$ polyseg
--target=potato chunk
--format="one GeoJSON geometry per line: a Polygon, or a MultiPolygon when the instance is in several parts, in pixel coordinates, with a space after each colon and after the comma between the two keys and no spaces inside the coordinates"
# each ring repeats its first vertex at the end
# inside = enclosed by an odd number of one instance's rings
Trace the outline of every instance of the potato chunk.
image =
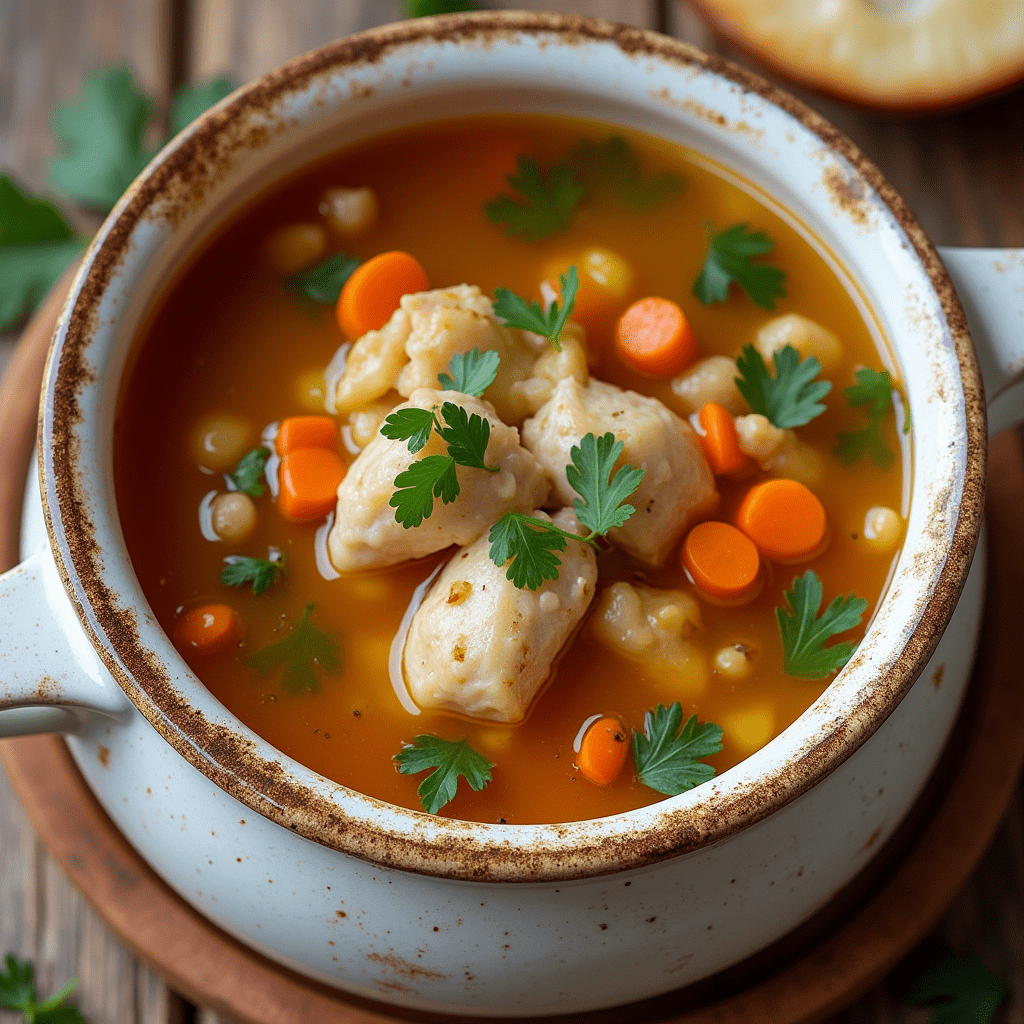
{"type": "Polygon", "coordinates": [[[354,342],[335,390],[335,409],[344,415],[382,396],[393,387],[406,399],[419,388],[439,388],[438,375],[446,372],[453,356],[473,349],[497,351],[501,360],[496,379],[484,396],[493,403],[501,419],[509,423],[520,423],[527,412],[508,400],[510,386],[529,377],[538,355],[537,345],[521,331],[506,327],[494,318],[492,302],[477,286],[463,285],[402,296],[399,308],[380,330],[370,331],[354,342]]]}
{"type": "Polygon", "coordinates": [[[455,502],[445,505],[436,497],[432,515],[417,527],[407,529],[395,520],[395,509],[388,504],[395,490],[394,479],[414,462],[429,455],[446,455],[447,447],[435,431],[420,453],[410,454],[407,441],[391,441],[378,432],[355,459],[339,487],[336,519],[328,538],[328,552],[334,568],[339,572],[386,566],[444,549],[452,544],[469,545],[508,510],[525,512],[544,503],[550,488],[546,474],[533,455],[520,445],[518,430],[499,421],[490,403],[457,392],[420,389],[398,408],[432,409],[450,401],[490,421],[490,435],[486,453],[487,464],[501,467],[495,475],[479,469],[459,467],[457,471],[461,492],[455,502]]]}
{"type": "Polygon", "coordinates": [[[713,476],[691,427],[659,401],[592,378],[584,387],[571,376],[558,383],[550,400],[523,426],[523,444],[535,455],[554,480],[554,497],[564,506],[572,506],[579,495],[569,486],[564,467],[571,462],[571,450],[587,432],[600,436],[610,430],[624,445],[620,462],[645,470],[638,489],[626,500],[637,510],[623,526],[609,531],[608,538],[631,555],[653,566],[662,563],[691,522],[717,502],[713,476]]]}
{"type": "Polygon", "coordinates": [[[669,673],[677,693],[683,697],[701,693],[708,685],[709,673],[706,659],[698,644],[688,638],[702,628],[698,603],[685,591],[661,589],[619,581],[602,590],[590,628],[598,639],[617,652],[655,670],[669,673]]]}
{"type": "Polygon", "coordinates": [[[671,387],[682,411],[688,415],[699,410],[705,403],[714,402],[721,405],[735,416],[748,408],[735,383],[738,372],[735,361],[725,356],[713,355],[700,360],[672,379],[671,387]]]}
{"type": "MultiPolygon", "coordinates": [[[[441,573],[412,619],[403,657],[403,674],[410,694],[420,707],[443,709],[490,721],[512,723],[520,721],[553,669],[558,656],[583,617],[594,596],[597,577],[596,556],[591,546],[570,541],[560,554],[561,564],[558,580],[545,582],[537,591],[519,590],[505,577],[506,568],[496,566],[488,555],[489,541],[486,534],[469,547],[456,553],[441,573]]],[[[583,533],[570,510],[564,508],[552,520],[564,530],[583,533]]],[[[532,512],[539,518],[549,518],[541,511],[532,512]]]]}
{"type": "Polygon", "coordinates": [[[756,334],[755,345],[767,364],[772,365],[774,353],[787,345],[793,345],[802,360],[812,357],[816,358],[826,373],[835,369],[843,355],[843,346],[837,336],[816,322],[796,313],[789,313],[767,322],[756,334]]]}

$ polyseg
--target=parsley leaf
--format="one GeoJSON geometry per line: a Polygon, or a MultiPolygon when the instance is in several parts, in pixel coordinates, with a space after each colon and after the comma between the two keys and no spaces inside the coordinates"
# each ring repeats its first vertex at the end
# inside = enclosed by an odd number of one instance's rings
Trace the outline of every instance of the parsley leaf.
{"type": "Polygon", "coordinates": [[[768,309],[774,308],[774,299],[787,295],[783,286],[786,275],[781,269],[768,264],[751,262],[753,257],[768,254],[775,245],[764,232],[751,232],[747,223],[736,224],[714,235],[712,226],[709,222],[704,228],[708,237],[708,249],[702,269],[693,286],[692,292],[704,305],[727,300],[730,285],[736,282],[757,306],[768,309]]]}
{"type": "Polygon", "coordinates": [[[209,108],[231,93],[235,87],[231,78],[227,76],[220,76],[199,84],[183,87],[177,91],[172,99],[169,118],[170,135],[176,135],[209,108]]]}
{"type": "Polygon", "coordinates": [[[311,603],[306,606],[300,619],[285,638],[247,656],[245,663],[259,674],[264,674],[281,663],[285,665],[281,681],[282,687],[286,692],[297,694],[306,691],[317,692],[320,688],[315,666],[319,666],[326,674],[337,675],[341,670],[341,658],[338,644],[333,635],[323,632],[313,625],[311,615],[315,605],[311,603]]]}
{"type": "Polygon", "coordinates": [[[460,13],[475,9],[476,5],[468,0],[405,0],[405,18],[415,18],[448,13],[460,13]]]}
{"type": "Polygon", "coordinates": [[[736,378],[737,387],[753,412],[766,416],[776,427],[786,429],[804,425],[827,410],[820,400],[832,390],[832,384],[828,381],[814,379],[821,370],[821,365],[813,356],[801,361],[798,351],[790,344],[773,353],[774,377],[770,375],[759,351],[753,345],[747,344],[736,361],[740,376],[736,378]]]}
{"type": "Polygon", "coordinates": [[[54,131],[64,148],[63,154],[50,161],[49,172],[51,182],[68,198],[105,212],[110,210],[148,161],[150,152],[143,142],[152,111],[151,100],[136,86],[130,68],[116,65],[85,76],[82,98],[78,103],[66,103],[59,106],[53,116],[54,131]]]}
{"type": "Polygon", "coordinates": [[[437,431],[448,446],[449,456],[460,466],[482,469],[492,473],[499,471],[499,467],[487,466],[485,459],[486,451],[490,436],[490,424],[487,419],[476,414],[469,415],[462,407],[450,402],[444,402],[441,408],[441,413],[446,425],[444,427],[436,426],[437,431]]]}
{"type": "Polygon", "coordinates": [[[528,302],[509,290],[501,287],[495,289],[494,314],[508,326],[533,332],[549,338],[556,350],[561,351],[559,337],[574,306],[579,283],[577,269],[574,265],[569,267],[565,275],[559,277],[562,295],[562,306],[555,300],[546,311],[536,300],[528,302]]]}
{"type": "Polygon", "coordinates": [[[443,739],[434,735],[420,734],[393,757],[401,774],[415,774],[428,769],[434,769],[420,785],[417,792],[426,813],[435,814],[456,796],[459,776],[464,777],[473,791],[481,791],[491,779],[491,770],[495,765],[473,749],[464,738],[456,742],[443,739]]]}
{"type": "Polygon", "coordinates": [[[344,285],[361,262],[357,257],[340,253],[331,256],[309,269],[289,276],[286,280],[287,287],[318,303],[333,305],[337,302],[344,285]]]}
{"type": "Polygon", "coordinates": [[[440,498],[445,505],[455,501],[460,492],[455,466],[455,460],[451,456],[431,455],[412,463],[409,468],[396,476],[394,483],[397,488],[389,500],[389,505],[396,509],[395,518],[405,529],[418,527],[424,519],[429,518],[433,511],[433,497],[440,498]]]}
{"type": "Polygon", "coordinates": [[[74,977],[59,991],[42,1002],[37,1002],[32,964],[27,961],[19,961],[9,953],[6,957],[6,971],[0,971],[0,1009],[20,1011],[26,1024],[85,1024],[85,1018],[75,1006],[63,1005],[64,1001],[79,984],[78,979],[74,977]]]}
{"type": "Polygon", "coordinates": [[[58,209],[47,201],[23,192],[7,174],[0,174],[0,331],[9,328],[25,313],[35,308],[66,268],[82,250],[82,245],[58,209]]]}
{"type": "Polygon", "coordinates": [[[457,354],[453,357],[449,366],[449,373],[438,374],[438,379],[443,389],[458,391],[479,398],[495,380],[500,362],[500,357],[496,351],[486,350],[482,353],[475,348],[464,354],[457,354]]]}
{"type": "Polygon", "coordinates": [[[570,534],[564,533],[547,521],[520,513],[508,512],[492,526],[488,536],[490,543],[489,556],[496,565],[503,566],[511,559],[506,575],[516,588],[535,591],[545,579],[554,580],[558,578],[561,561],[553,552],[565,550],[567,536],[577,540],[583,539],[570,534]]]}
{"type": "Polygon", "coordinates": [[[591,530],[591,537],[607,533],[610,529],[621,526],[635,513],[635,507],[622,502],[639,487],[645,470],[623,465],[612,477],[612,470],[623,449],[623,442],[617,440],[610,431],[598,438],[590,432],[582,438],[579,446],[571,449],[571,465],[566,466],[566,476],[570,485],[582,498],[575,501],[575,512],[580,523],[591,530]]]}
{"type": "Polygon", "coordinates": [[[506,576],[518,589],[536,590],[545,579],[557,579],[560,560],[553,552],[565,550],[564,538],[596,546],[595,537],[623,524],[636,511],[633,506],[621,503],[638,487],[645,471],[625,465],[609,480],[610,473],[624,446],[609,432],[600,438],[589,432],[571,451],[572,464],[566,467],[566,479],[582,498],[574,503],[577,519],[592,532],[583,537],[560,529],[548,521],[515,512],[506,513],[491,527],[489,557],[500,567],[508,564],[506,576]]]}
{"type": "Polygon", "coordinates": [[[408,448],[411,453],[416,454],[428,443],[436,422],[435,413],[431,409],[407,408],[395,411],[387,416],[380,431],[383,436],[392,440],[409,440],[408,448]]]}
{"type": "Polygon", "coordinates": [[[904,997],[904,1002],[918,1004],[942,1001],[934,1010],[930,1018],[930,1024],[989,1024],[1010,989],[1004,980],[992,972],[971,952],[959,954],[949,950],[920,976],[904,997]]]}
{"type": "Polygon", "coordinates": [[[242,457],[235,470],[228,476],[238,490],[253,497],[261,496],[265,489],[263,481],[263,477],[266,464],[271,455],[270,448],[260,447],[252,450],[242,457]]]}
{"type": "Polygon", "coordinates": [[[790,609],[775,608],[783,645],[783,672],[800,678],[822,679],[841,668],[848,662],[855,648],[855,643],[847,641],[824,647],[825,641],[833,636],[855,627],[859,624],[867,607],[867,601],[852,594],[836,597],[819,617],[817,613],[822,601],[823,590],[821,582],[813,570],[808,570],[803,576],[794,578],[791,591],[784,591],[784,597],[790,609]]]}
{"type": "Polygon", "coordinates": [[[885,468],[892,464],[894,453],[881,439],[881,425],[885,416],[892,408],[892,384],[888,372],[865,368],[855,372],[857,383],[843,390],[849,407],[865,407],[870,424],[861,431],[839,433],[833,452],[846,466],[858,461],[867,451],[876,467],[885,468]]]}
{"type": "Polygon", "coordinates": [[[280,559],[263,559],[240,556],[228,556],[222,560],[226,563],[220,577],[222,583],[229,586],[243,586],[251,581],[253,594],[258,596],[267,590],[278,574],[283,574],[283,565],[280,559]]]}
{"type": "Polygon", "coordinates": [[[713,778],[716,770],[699,759],[721,752],[723,729],[711,723],[698,723],[695,713],[682,726],[682,710],[680,702],[674,702],[668,709],[660,704],[645,714],[643,734],[633,731],[633,751],[638,778],[645,785],[663,794],[674,796],[689,790],[713,778]]]}
{"type": "Polygon", "coordinates": [[[552,168],[545,182],[537,162],[529,157],[517,156],[518,175],[508,175],[507,180],[526,200],[525,204],[505,195],[500,195],[484,203],[484,211],[491,222],[508,224],[506,233],[512,236],[522,234],[527,241],[537,241],[567,228],[584,190],[568,165],[558,165],[552,168]]]}
{"type": "Polygon", "coordinates": [[[685,181],[669,171],[646,177],[638,157],[621,136],[614,136],[601,143],[585,139],[575,147],[570,158],[573,165],[584,178],[607,187],[625,206],[642,212],[684,189],[685,181]]]}

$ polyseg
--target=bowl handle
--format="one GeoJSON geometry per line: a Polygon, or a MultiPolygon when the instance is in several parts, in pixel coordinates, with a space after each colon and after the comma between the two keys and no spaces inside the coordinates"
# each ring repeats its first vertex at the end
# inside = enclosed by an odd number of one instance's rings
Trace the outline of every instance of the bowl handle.
{"type": "Polygon", "coordinates": [[[980,364],[988,407],[989,436],[993,436],[1003,430],[1024,423],[1024,249],[940,248],[939,254],[947,269],[965,312],[980,364]]]}
{"type": "Polygon", "coordinates": [[[3,628],[0,632],[0,738],[43,733],[66,733],[86,731],[96,714],[120,722],[126,721],[134,706],[106,670],[79,625],[48,548],[40,548],[20,564],[0,576],[0,607],[3,611],[3,628]]]}

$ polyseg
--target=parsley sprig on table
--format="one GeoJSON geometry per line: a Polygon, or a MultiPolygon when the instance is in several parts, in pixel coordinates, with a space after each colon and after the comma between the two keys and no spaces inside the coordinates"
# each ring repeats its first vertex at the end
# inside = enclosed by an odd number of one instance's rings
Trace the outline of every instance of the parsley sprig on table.
{"type": "Polygon", "coordinates": [[[823,595],[822,583],[812,569],[793,579],[792,591],[783,591],[788,608],[775,608],[783,645],[783,671],[792,676],[809,679],[823,679],[847,664],[855,648],[855,643],[846,640],[826,648],[825,641],[860,624],[868,602],[852,594],[836,597],[818,617],[823,595]]]}
{"type": "Polygon", "coordinates": [[[343,253],[339,253],[328,257],[321,262],[306,270],[289,276],[286,280],[286,287],[318,303],[334,305],[337,301],[344,285],[360,264],[360,258],[343,253]]]}
{"type": "Polygon", "coordinates": [[[636,510],[624,501],[640,484],[645,471],[625,464],[612,475],[612,471],[623,449],[623,443],[608,431],[600,437],[588,432],[571,451],[571,464],[566,467],[566,477],[571,487],[580,495],[574,506],[577,520],[591,532],[584,537],[562,530],[548,521],[522,513],[508,512],[491,527],[488,537],[491,544],[488,554],[497,566],[507,566],[506,577],[519,589],[536,590],[545,579],[558,579],[560,561],[556,553],[564,550],[568,539],[596,546],[596,538],[625,523],[636,510]]]}
{"type": "Polygon", "coordinates": [[[521,235],[528,241],[538,241],[569,227],[575,209],[583,194],[583,188],[568,165],[562,164],[552,167],[545,179],[536,160],[520,155],[517,159],[517,174],[510,174],[507,179],[523,199],[522,203],[506,195],[499,195],[484,203],[484,211],[490,221],[507,225],[506,235],[521,235]]]}
{"type": "Polygon", "coordinates": [[[278,576],[283,574],[283,563],[280,557],[265,559],[234,555],[223,558],[226,567],[221,571],[220,581],[227,586],[242,586],[251,583],[253,594],[258,596],[265,592],[278,576]]]}
{"type": "Polygon", "coordinates": [[[22,1012],[24,1024],[85,1024],[85,1018],[76,1007],[64,1004],[64,1000],[77,988],[79,981],[74,977],[58,992],[41,1002],[37,1001],[37,997],[32,964],[27,961],[20,961],[10,953],[6,957],[6,970],[0,972],[0,1009],[22,1012]]]}
{"type": "Polygon", "coordinates": [[[414,774],[431,769],[431,773],[420,784],[417,791],[423,808],[427,813],[435,814],[455,797],[460,776],[464,777],[472,790],[481,791],[491,779],[491,770],[495,765],[473,749],[464,738],[459,741],[446,740],[435,735],[421,734],[408,743],[393,758],[402,774],[414,774]]]}
{"type": "Polygon", "coordinates": [[[612,136],[602,143],[584,139],[574,148],[570,157],[571,164],[585,181],[607,189],[623,204],[638,211],[646,210],[680,192],[686,186],[683,179],[668,171],[646,176],[638,156],[621,136],[612,136]]]}
{"type": "Polygon", "coordinates": [[[770,264],[753,261],[754,257],[769,254],[775,245],[765,232],[751,232],[747,223],[733,225],[716,234],[709,222],[704,228],[708,237],[708,248],[703,266],[691,291],[704,305],[727,300],[730,284],[736,283],[756,305],[768,309],[774,308],[774,299],[786,296],[784,285],[786,275],[784,271],[770,264]]]}
{"type": "Polygon", "coordinates": [[[283,639],[253,653],[246,658],[246,665],[262,675],[283,663],[284,671],[281,680],[282,687],[287,693],[318,692],[320,687],[316,666],[328,674],[335,675],[341,671],[341,658],[338,644],[334,636],[319,629],[312,622],[311,615],[315,605],[311,603],[306,606],[300,619],[283,639]]]}
{"type": "Polygon", "coordinates": [[[681,704],[675,701],[668,709],[660,704],[645,714],[644,733],[633,731],[633,753],[638,778],[645,785],[663,794],[674,796],[689,790],[713,778],[716,769],[700,760],[722,750],[723,729],[712,723],[698,723],[695,713],[683,725],[681,704]]]}
{"type": "Polygon", "coordinates": [[[892,450],[882,441],[881,426],[885,416],[893,409],[892,384],[888,372],[865,368],[855,372],[857,383],[843,390],[849,407],[864,407],[869,420],[868,426],[859,431],[839,433],[833,452],[846,465],[852,465],[868,452],[873,463],[880,468],[886,468],[891,465],[894,457],[892,450]]]}
{"type": "Polygon", "coordinates": [[[787,345],[773,354],[774,378],[769,372],[762,356],[754,346],[747,344],[736,361],[739,375],[736,379],[737,388],[753,412],[766,416],[776,427],[787,429],[805,425],[827,410],[820,400],[832,390],[832,384],[828,380],[815,380],[822,366],[813,356],[801,361],[797,350],[791,345],[787,345]]]}
{"type": "Polygon", "coordinates": [[[577,270],[574,264],[559,279],[562,300],[561,304],[556,300],[545,310],[535,299],[528,302],[506,288],[495,288],[494,314],[508,326],[536,333],[548,338],[557,351],[561,351],[559,340],[562,331],[574,307],[579,282],[577,270]]]}
{"type": "Polygon", "coordinates": [[[1009,987],[1004,980],[990,970],[971,952],[960,954],[949,949],[923,973],[904,996],[902,1001],[912,1004],[938,1003],[929,1019],[929,1024],[989,1024],[1009,992],[1009,987]]]}
{"type": "Polygon", "coordinates": [[[265,468],[271,453],[270,449],[266,447],[259,447],[248,452],[241,458],[233,472],[227,475],[237,490],[252,497],[262,496],[265,490],[264,479],[265,468]]]}
{"type": "MultiPolygon", "coordinates": [[[[65,198],[101,213],[108,212],[155,151],[146,146],[145,138],[153,102],[137,88],[128,69],[113,66],[85,76],[81,101],[60,106],[54,114],[54,128],[64,151],[49,164],[50,181],[65,198]]],[[[87,240],[75,234],[60,211],[50,201],[24,193],[9,176],[0,173],[0,331],[9,328],[25,313],[32,310],[84,247],[87,240]]],[[[170,116],[172,132],[177,132],[209,106],[229,93],[232,87],[229,80],[222,78],[179,91],[172,101],[170,116]]]]}

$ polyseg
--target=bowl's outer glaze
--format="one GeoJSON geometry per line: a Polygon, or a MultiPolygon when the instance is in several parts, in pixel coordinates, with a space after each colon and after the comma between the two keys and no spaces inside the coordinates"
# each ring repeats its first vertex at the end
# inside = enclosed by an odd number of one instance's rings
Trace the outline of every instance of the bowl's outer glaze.
{"type": "MultiPolygon", "coordinates": [[[[43,510],[64,587],[103,664],[134,701],[125,725],[94,719],[72,744],[77,761],[106,808],[135,845],[184,897],[230,931],[286,964],[363,994],[425,1008],[510,1015],[599,1007],[655,994],[698,979],[762,947],[810,915],[855,874],[895,828],[936,762],[961,698],[981,610],[976,569],[956,622],[926,672],[936,681],[910,688],[933,652],[964,585],[980,526],[985,454],[981,387],[962,312],[929,242],[875,169],[817,116],[763,83],[679,43],[646,33],[559,17],[482,15],[379,30],[304,57],[221,104],[165,150],[123,199],[91,248],[60,329],[46,384],[41,452],[43,510]],[[349,140],[435,116],[528,108],[620,122],[700,148],[777,197],[845,265],[891,347],[914,414],[915,444],[908,537],[887,596],[851,664],[797,723],[744,763],[695,791],[628,815],[565,826],[480,826],[430,818],[357,795],[302,768],[241,726],[196,680],[165,639],[138,589],[117,523],[109,449],[118,385],[134,332],[162,284],[205,234],[269,180],[349,140]]],[[[29,516],[26,544],[41,539],[29,516]]]]}

